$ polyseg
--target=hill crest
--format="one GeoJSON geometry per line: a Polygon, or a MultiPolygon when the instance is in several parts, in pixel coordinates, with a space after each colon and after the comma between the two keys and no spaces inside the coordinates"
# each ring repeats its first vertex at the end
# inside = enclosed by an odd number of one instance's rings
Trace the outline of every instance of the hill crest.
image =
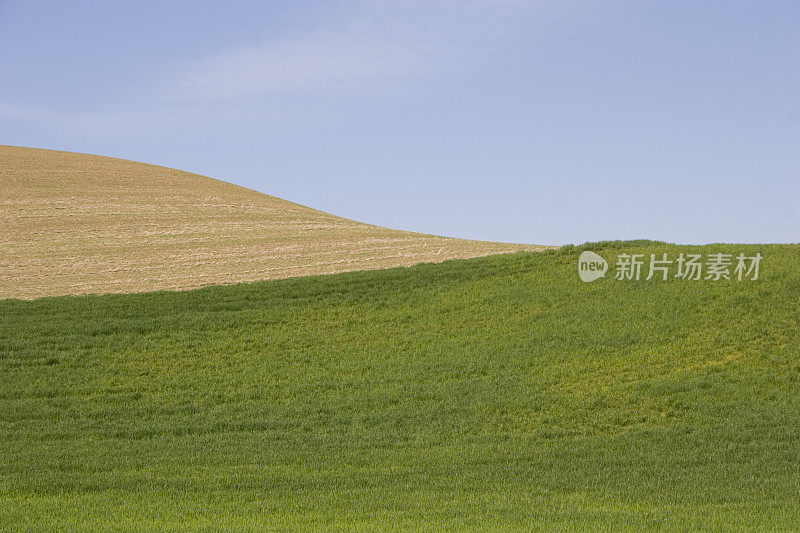
{"type": "Polygon", "coordinates": [[[191,289],[204,286],[299,276],[385,268],[527,250],[540,250],[548,247],[456,239],[383,228],[350,220],[219,180],[165,167],[102,156],[0,145],[0,298],[32,298],[57,295],[191,289]]]}

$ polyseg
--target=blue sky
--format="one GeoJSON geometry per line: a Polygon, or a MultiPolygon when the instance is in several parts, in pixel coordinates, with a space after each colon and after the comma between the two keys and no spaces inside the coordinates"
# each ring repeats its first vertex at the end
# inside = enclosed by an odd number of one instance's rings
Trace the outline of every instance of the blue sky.
{"type": "Polygon", "coordinates": [[[346,217],[385,226],[445,235],[501,241],[558,244],[622,238],[649,238],[681,243],[800,242],[800,2],[772,0],[515,1],[511,0],[210,2],[0,1],[0,143],[101,154],[154,163],[212,176],[346,217]]]}

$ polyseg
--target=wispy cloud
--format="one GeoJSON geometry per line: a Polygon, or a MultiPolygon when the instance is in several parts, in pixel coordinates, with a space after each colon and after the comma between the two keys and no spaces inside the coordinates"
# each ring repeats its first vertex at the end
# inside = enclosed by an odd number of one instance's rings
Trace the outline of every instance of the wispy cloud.
{"type": "Polygon", "coordinates": [[[170,85],[170,97],[191,100],[208,100],[244,98],[281,92],[302,92],[395,90],[401,84],[414,82],[422,77],[457,68],[469,57],[470,45],[489,35],[501,34],[517,21],[518,15],[538,3],[464,0],[458,2],[429,2],[415,1],[399,3],[368,2],[329,26],[275,39],[268,39],[250,46],[226,50],[179,68],[180,78],[170,85]]]}
{"type": "Polygon", "coordinates": [[[185,109],[151,108],[144,110],[97,111],[64,111],[37,106],[24,106],[0,103],[0,118],[30,124],[57,134],[86,139],[104,139],[112,136],[116,138],[140,138],[157,132],[178,131],[201,126],[208,115],[202,108],[194,109],[188,114],[185,109]]]}
{"type": "Polygon", "coordinates": [[[421,72],[425,67],[424,50],[400,43],[367,38],[342,37],[333,35],[320,35],[228,51],[196,63],[186,77],[179,81],[174,88],[175,93],[189,98],[212,99],[224,99],[255,96],[261,94],[282,91],[349,90],[368,90],[393,80],[421,72]]]}
{"type": "Polygon", "coordinates": [[[247,46],[223,48],[209,56],[175,64],[165,62],[151,72],[140,73],[129,84],[138,87],[135,98],[126,100],[123,105],[66,110],[55,106],[23,106],[0,103],[0,117],[48,128],[53,131],[85,138],[164,136],[174,132],[193,134],[204,129],[205,122],[234,127],[256,122],[281,130],[296,124],[303,127],[317,119],[326,120],[337,113],[337,108],[316,97],[319,93],[380,94],[426,90],[425,81],[470,66],[476,54],[489,43],[512,34],[532,8],[546,4],[548,0],[459,0],[386,2],[377,0],[347,3],[347,8],[320,25],[305,25],[281,35],[268,35],[247,46]],[[284,94],[288,99],[265,99],[252,106],[248,100],[284,94]]]}

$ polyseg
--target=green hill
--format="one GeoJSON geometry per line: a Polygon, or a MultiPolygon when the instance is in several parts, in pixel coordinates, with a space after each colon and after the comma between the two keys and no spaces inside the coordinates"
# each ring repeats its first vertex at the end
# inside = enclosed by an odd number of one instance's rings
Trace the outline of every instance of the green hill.
{"type": "Polygon", "coordinates": [[[616,281],[612,273],[590,284],[577,277],[578,248],[460,260],[395,269],[269,281],[187,291],[0,301],[0,528],[56,530],[84,528],[138,530],[457,529],[796,529],[800,520],[800,247],[792,245],[683,247],[648,243],[609,243],[593,248],[610,261],[617,253],[761,253],[764,258],[757,281],[616,281]]]}

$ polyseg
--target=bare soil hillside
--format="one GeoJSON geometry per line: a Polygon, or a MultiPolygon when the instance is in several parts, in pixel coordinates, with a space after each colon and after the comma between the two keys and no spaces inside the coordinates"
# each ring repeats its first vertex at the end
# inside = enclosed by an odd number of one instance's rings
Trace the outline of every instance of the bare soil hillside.
{"type": "Polygon", "coordinates": [[[0,298],[32,298],[55,295],[189,289],[207,285],[383,268],[525,250],[537,250],[545,247],[454,239],[383,228],[348,220],[225,182],[169,168],[106,157],[40,149],[0,146],[0,298]]]}

